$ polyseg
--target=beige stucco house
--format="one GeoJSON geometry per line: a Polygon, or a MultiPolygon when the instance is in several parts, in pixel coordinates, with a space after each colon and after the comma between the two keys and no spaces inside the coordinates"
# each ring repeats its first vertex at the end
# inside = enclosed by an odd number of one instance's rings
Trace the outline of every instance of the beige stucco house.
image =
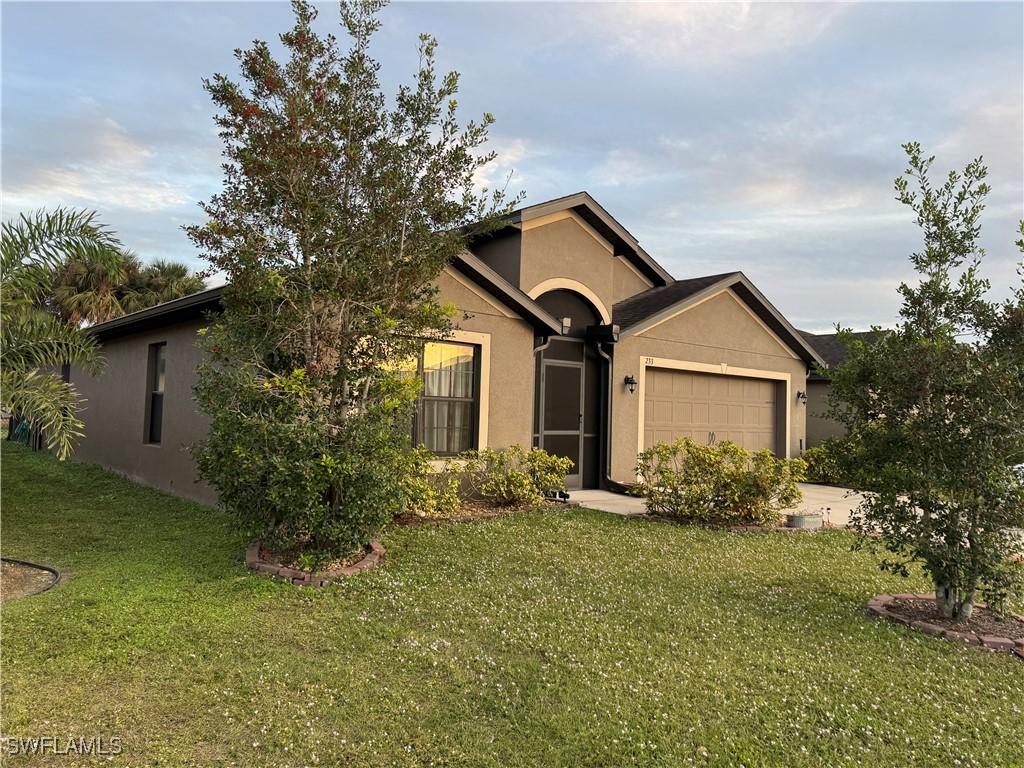
{"type": "MultiPolygon", "coordinates": [[[[732,440],[752,449],[768,448],[780,456],[798,456],[806,446],[806,397],[808,373],[822,358],[741,272],[676,280],[642,248],[633,236],[585,192],[517,210],[504,228],[474,243],[440,275],[440,295],[460,308],[458,329],[447,343],[426,345],[418,365],[424,388],[414,429],[415,438],[439,454],[453,454],[472,447],[537,446],[574,460],[569,488],[613,487],[633,481],[637,452],[652,444],[685,435],[701,441],[732,440]]],[[[204,436],[206,424],[193,405],[192,390],[200,354],[195,342],[205,312],[218,308],[221,289],[212,289],[96,326],[93,331],[103,344],[108,367],[97,379],[72,369],[71,379],[87,400],[85,437],[76,452],[77,459],[102,464],[150,485],[205,502],[216,501],[213,491],[199,482],[187,447],[204,436]]]]}

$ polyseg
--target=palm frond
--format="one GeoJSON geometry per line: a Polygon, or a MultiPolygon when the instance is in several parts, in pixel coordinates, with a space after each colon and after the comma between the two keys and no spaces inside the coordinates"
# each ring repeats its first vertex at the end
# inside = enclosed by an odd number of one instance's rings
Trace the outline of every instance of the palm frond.
{"type": "Polygon", "coordinates": [[[0,360],[5,371],[18,371],[25,373],[38,368],[56,367],[66,363],[72,363],[92,373],[98,373],[102,363],[99,346],[86,330],[69,324],[57,317],[37,307],[23,303],[4,304],[2,315],[3,322],[0,328],[0,360]]]}
{"type": "Polygon", "coordinates": [[[81,437],[83,424],[77,415],[81,408],[81,400],[74,388],[54,375],[35,370],[24,373],[5,369],[0,374],[0,398],[4,409],[19,415],[41,430],[49,448],[54,451],[59,459],[64,459],[70,454],[74,441],[81,437]]]}
{"type": "Polygon", "coordinates": [[[116,269],[122,250],[120,242],[110,230],[96,222],[96,212],[64,208],[58,208],[52,211],[40,210],[3,223],[0,229],[0,281],[5,295],[23,295],[35,300],[45,294],[55,275],[69,260],[90,261],[116,269]]]}

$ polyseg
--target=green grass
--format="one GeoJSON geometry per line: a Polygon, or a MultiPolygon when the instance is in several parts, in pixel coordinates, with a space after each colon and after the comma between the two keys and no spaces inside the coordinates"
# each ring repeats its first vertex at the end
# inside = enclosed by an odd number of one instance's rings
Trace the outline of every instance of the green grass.
{"type": "MultiPolygon", "coordinates": [[[[962,647],[865,618],[864,604],[874,593],[923,587],[880,574],[869,556],[849,552],[850,536],[834,531],[813,536],[739,535],[625,519],[581,509],[534,513],[472,523],[388,530],[386,566],[325,590],[304,590],[247,574],[242,562],[243,541],[222,514],[139,487],[94,467],[66,464],[5,444],[3,452],[2,542],[4,555],[54,564],[70,576],[53,591],[3,605],[2,682],[4,735],[121,735],[125,749],[118,765],[261,765],[618,766],[626,765],[795,766],[1002,766],[1024,763],[1024,662],[962,647]]],[[[67,757],[66,765],[90,764],[86,758],[67,757]]]]}

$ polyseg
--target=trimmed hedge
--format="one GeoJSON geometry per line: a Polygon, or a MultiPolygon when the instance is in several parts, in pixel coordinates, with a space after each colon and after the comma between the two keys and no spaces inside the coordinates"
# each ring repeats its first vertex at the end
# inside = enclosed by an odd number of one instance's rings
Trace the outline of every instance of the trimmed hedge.
{"type": "Polygon", "coordinates": [[[672,443],[661,443],[639,454],[637,469],[639,480],[631,492],[643,497],[649,512],[673,518],[709,524],[738,525],[774,525],[779,521],[782,510],[795,505],[802,497],[796,483],[803,479],[806,465],[801,459],[778,459],[770,451],[764,450],[753,453],[729,441],[711,445],[700,444],[688,438],[682,438],[672,443]]]}

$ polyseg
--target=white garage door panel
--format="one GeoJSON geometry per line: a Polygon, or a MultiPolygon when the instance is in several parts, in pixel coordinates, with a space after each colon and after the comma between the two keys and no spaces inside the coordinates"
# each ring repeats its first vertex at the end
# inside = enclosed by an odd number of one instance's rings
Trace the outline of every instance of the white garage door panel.
{"type": "Polygon", "coordinates": [[[684,436],[701,443],[708,443],[712,438],[717,441],[730,440],[751,450],[777,450],[776,425],[776,381],[665,369],[649,368],[646,373],[645,387],[644,446],[649,447],[659,442],[670,442],[684,436]]]}

